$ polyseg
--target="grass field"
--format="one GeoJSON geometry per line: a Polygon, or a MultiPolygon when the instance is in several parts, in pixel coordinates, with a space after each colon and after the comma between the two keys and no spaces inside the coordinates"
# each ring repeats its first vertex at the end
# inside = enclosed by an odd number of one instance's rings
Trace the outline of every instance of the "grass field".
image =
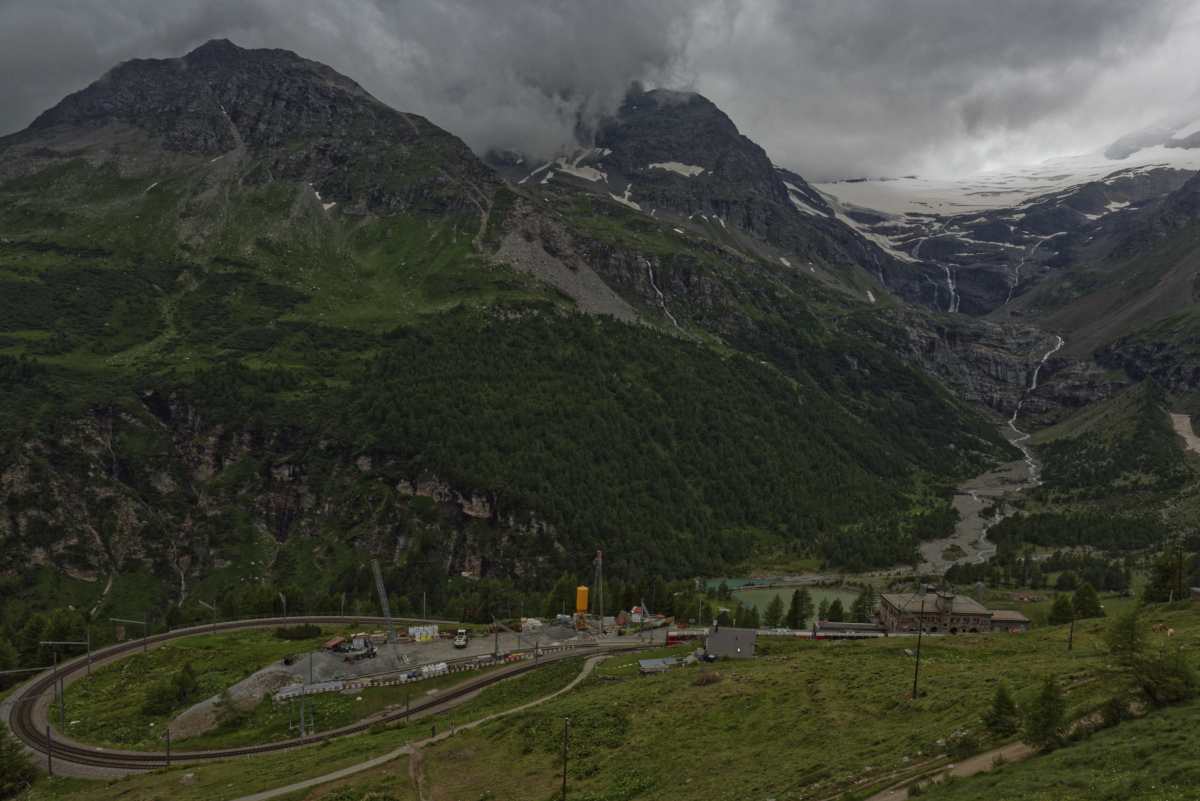
{"type": "Polygon", "coordinates": [[[1196,799],[1200,785],[1200,701],[1194,701],[1154,713],[1144,718],[1126,722],[1044,756],[1036,756],[1014,764],[1002,765],[972,777],[958,777],[945,785],[934,785],[921,797],[936,801],[963,801],[979,799],[990,801],[1050,800],[1059,801],[1119,801],[1132,800],[1181,801],[1196,799]]]}
{"type": "MultiPolygon", "coordinates": [[[[146,750],[162,750],[165,726],[186,708],[215,694],[289,654],[307,652],[308,643],[276,639],[270,629],[194,636],[153,650],[145,655],[137,653],[97,670],[67,688],[67,735],[77,740],[107,747],[146,750]],[[200,687],[189,702],[179,704],[170,715],[146,715],[141,708],[150,687],[180,670],[184,664],[191,666],[200,687]]],[[[467,671],[396,686],[365,688],[352,694],[325,693],[316,697],[315,725],[319,731],[341,727],[390,707],[403,706],[410,695],[414,702],[423,700],[433,687],[442,690],[479,675],[480,671],[467,671]]],[[[174,748],[204,750],[283,740],[297,735],[291,726],[298,723],[298,703],[262,701],[239,720],[198,736],[173,740],[174,748]]],[[[337,630],[325,626],[322,637],[352,633],[358,629],[337,630]]],[[[53,721],[58,719],[57,704],[50,710],[53,721]]]]}
{"type": "MultiPolygon", "coordinates": [[[[530,702],[563,688],[579,674],[584,660],[570,658],[487,688],[472,700],[445,713],[408,724],[374,726],[368,734],[346,737],[270,756],[177,766],[110,782],[40,777],[33,789],[16,797],[21,801],[37,799],[121,799],[125,801],[172,799],[179,801],[222,801],[320,776],[388,753],[407,742],[427,738],[433,725],[441,733],[453,723],[460,724],[530,702]]],[[[386,792],[400,801],[412,798],[405,756],[363,774],[354,783],[354,800],[370,792],[386,792]]],[[[326,785],[316,790],[281,796],[286,800],[328,795],[335,786],[326,785]]]]}
{"type": "MultiPolygon", "coordinates": [[[[1079,717],[1096,710],[1121,685],[1099,640],[1106,622],[1089,620],[1076,626],[1074,652],[1066,652],[1067,629],[1055,626],[1027,634],[927,639],[923,647],[919,699],[910,701],[914,661],[901,650],[914,644],[901,640],[830,644],[772,643],[770,659],[719,662],[711,667],[723,680],[702,687],[694,684],[699,669],[684,669],[656,676],[611,683],[590,678],[580,690],[526,712],[488,723],[430,751],[424,764],[433,798],[475,799],[484,787],[496,798],[552,798],[560,784],[563,718],[571,719],[570,796],[597,798],[822,798],[866,788],[917,768],[934,768],[996,744],[982,728],[981,718],[999,681],[1004,680],[1022,705],[1047,673],[1056,674],[1068,690],[1068,716],[1079,717]]],[[[1177,630],[1172,644],[1200,645],[1200,619],[1194,606],[1150,613],[1146,625],[1159,618],[1177,630]]]]}
{"type": "Polygon", "coordinates": [[[643,653],[618,655],[611,657],[597,666],[595,673],[601,676],[637,676],[640,660],[674,657],[682,663],[683,658],[697,650],[698,643],[687,643],[643,653]]]}

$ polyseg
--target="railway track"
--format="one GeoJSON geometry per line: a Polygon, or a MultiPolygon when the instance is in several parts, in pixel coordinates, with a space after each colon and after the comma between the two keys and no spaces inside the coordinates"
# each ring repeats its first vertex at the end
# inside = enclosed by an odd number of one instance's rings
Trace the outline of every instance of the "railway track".
{"type": "MultiPolygon", "coordinates": [[[[369,722],[362,722],[306,737],[251,746],[203,751],[171,752],[170,764],[232,758],[243,758],[279,752],[339,737],[361,734],[377,722],[393,723],[411,714],[424,715],[436,709],[454,707],[455,701],[501,681],[532,671],[536,667],[575,657],[582,653],[620,652],[641,650],[648,647],[640,643],[613,643],[601,645],[591,643],[539,658],[537,665],[525,660],[463,683],[406,710],[397,710],[369,722]]],[[[58,674],[44,674],[29,682],[13,695],[9,722],[12,732],[28,746],[43,755],[47,754],[47,730],[45,722],[35,720],[38,705],[35,697],[49,693],[58,678],[69,678],[87,670],[86,657],[80,657],[59,668],[58,674]]],[[[49,746],[52,758],[73,764],[119,770],[151,770],[169,765],[166,752],[139,752],[111,750],[63,739],[51,735],[49,746]]],[[[221,623],[215,626],[215,632],[299,624],[342,625],[355,620],[361,623],[366,619],[336,616],[247,620],[221,623]]],[[[145,638],[146,647],[196,635],[213,633],[214,627],[208,624],[145,638]]],[[[142,649],[143,641],[137,640],[107,648],[92,655],[92,661],[111,661],[142,649]]]]}

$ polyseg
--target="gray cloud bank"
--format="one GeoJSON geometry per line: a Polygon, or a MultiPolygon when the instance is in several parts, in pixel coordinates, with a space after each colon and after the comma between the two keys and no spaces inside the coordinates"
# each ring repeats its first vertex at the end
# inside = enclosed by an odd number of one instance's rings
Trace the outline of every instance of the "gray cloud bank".
{"type": "Polygon", "coordinates": [[[477,151],[504,147],[547,155],[576,143],[589,124],[614,110],[631,82],[700,91],[728,113],[743,132],[764,146],[776,162],[814,179],[916,173],[957,174],[1098,148],[1134,128],[1200,112],[1200,0],[1058,0],[1047,2],[932,0],[597,0],[591,3],[554,0],[118,0],[84,3],[61,0],[0,0],[0,134],[19,130],[45,109],[126,58],[178,56],[211,38],[228,38],[244,47],[282,47],[335,67],[391,106],[421,114],[462,137],[477,151]]]}

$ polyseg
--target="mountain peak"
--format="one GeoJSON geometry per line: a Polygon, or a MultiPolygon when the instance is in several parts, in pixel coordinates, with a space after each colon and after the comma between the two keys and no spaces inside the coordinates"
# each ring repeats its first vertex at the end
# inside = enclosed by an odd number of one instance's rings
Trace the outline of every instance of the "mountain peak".
{"type": "Polygon", "coordinates": [[[224,153],[260,162],[269,177],[309,182],[328,198],[373,214],[392,214],[418,207],[437,213],[480,207],[478,193],[461,191],[469,184],[487,197],[500,179],[478,160],[462,141],[416,115],[400,113],[377,100],[354,81],[328,67],[286,50],[245,49],[223,38],[208,42],[179,59],[136,59],[124,62],[84,89],[69,96],[37,118],[29,128],[34,137],[51,128],[95,131],[109,125],[137,129],[169,151],[206,158],[224,153]]]}

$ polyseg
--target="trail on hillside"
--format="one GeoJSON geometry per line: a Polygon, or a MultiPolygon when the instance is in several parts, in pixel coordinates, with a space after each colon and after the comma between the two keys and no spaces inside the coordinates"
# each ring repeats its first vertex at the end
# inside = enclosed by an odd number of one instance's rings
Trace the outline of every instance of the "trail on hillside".
{"type": "MultiPolygon", "coordinates": [[[[449,731],[444,731],[436,736],[406,744],[383,756],[360,763],[329,774],[289,785],[238,798],[233,801],[263,801],[278,796],[306,789],[373,768],[404,755],[416,755],[425,746],[452,736],[449,731]]],[[[589,658],[583,666],[580,673],[566,686],[546,696],[513,708],[492,714],[478,720],[456,726],[456,731],[461,732],[497,718],[536,706],[571,690],[590,675],[596,664],[612,654],[605,654],[589,658]]],[[[416,775],[421,785],[422,799],[426,798],[428,792],[424,785],[424,775],[419,765],[416,775]]]]}
{"type": "MultiPolygon", "coordinates": [[[[1019,761],[1035,753],[1033,749],[1022,742],[1018,741],[964,759],[949,766],[950,772],[955,776],[969,776],[992,769],[997,757],[1002,756],[1006,762],[1019,761]]],[[[905,785],[909,780],[901,780],[901,786],[894,785],[869,797],[866,801],[902,801],[910,796],[905,785]]]]}

